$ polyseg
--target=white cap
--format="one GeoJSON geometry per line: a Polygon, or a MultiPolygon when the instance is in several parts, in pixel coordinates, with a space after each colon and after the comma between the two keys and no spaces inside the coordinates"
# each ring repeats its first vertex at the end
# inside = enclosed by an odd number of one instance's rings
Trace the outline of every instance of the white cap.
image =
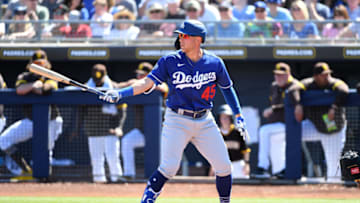
{"type": "Polygon", "coordinates": [[[70,10],[69,16],[69,20],[79,20],[81,15],[79,11],[77,10],[72,10],[71,12],[70,10]]]}

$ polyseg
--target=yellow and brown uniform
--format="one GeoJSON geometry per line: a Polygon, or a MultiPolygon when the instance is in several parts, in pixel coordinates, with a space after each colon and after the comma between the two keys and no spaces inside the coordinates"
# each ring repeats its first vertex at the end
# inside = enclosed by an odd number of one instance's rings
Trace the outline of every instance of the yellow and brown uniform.
{"type": "Polygon", "coordinates": [[[290,96],[290,99],[293,105],[299,104],[300,100],[300,94],[299,89],[303,89],[303,85],[296,79],[291,76],[290,75],[287,85],[283,87],[278,86],[276,82],[273,82],[271,87],[270,94],[270,98],[269,96],[271,107],[273,111],[273,112],[268,119],[268,123],[283,122],[284,124],[285,120],[284,107],[284,101],[286,92],[287,90],[290,96]]]}
{"type": "Polygon", "coordinates": [[[225,135],[222,131],[221,134],[222,134],[226,145],[228,150],[229,155],[231,162],[242,160],[244,159],[244,155],[249,152],[250,152],[250,149],[246,144],[243,138],[240,134],[240,132],[235,129],[233,124],[231,127],[230,131],[226,134],[225,135]]]}
{"type": "Polygon", "coordinates": [[[330,78],[329,82],[326,86],[322,87],[318,86],[314,81],[313,77],[310,78],[302,79],[301,83],[305,86],[305,90],[323,90],[336,91],[336,96],[335,101],[333,105],[321,106],[310,106],[305,108],[305,117],[309,119],[315,126],[318,131],[327,134],[341,131],[345,124],[346,119],[345,114],[345,108],[343,107],[346,102],[348,93],[348,88],[347,84],[343,81],[339,79],[335,78],[330,78]],[[329,132],[325,123],[323,119],[323,115],[328,113],[330,108],[334,108],[335,112],[335,119],[336,129],[329,132]]]}
{"type": "MultiPolygon", "coordinates": [[[[44,84],[49,83],[51,83],[54,88],[52,89],[45,90],[43,91],[43,95],[47,95],[51,93],[52,90],[57,90],[58,88],[58,84],[56,81],[40,76],[30,72],[22,72],[18,77],[16,83],[16,87],[17,87],[23,84],[32,83],[38,80],[42,81],[44,84]]],[[[51,112],[50,115],[51,120],[56,118],[56,117],[60,115],[60,113],[58,107],[55,105],[50,105],[51,112]]],[[[32,110],[31,105],[24,105],[24,114],[26,118],[32,119],[32,110]]]]}
{"type": "MultiPolygon", "coordinates": [[[[15,87],[19,87],[21,85],[35,82],[38,80],[42,81],[44,84],[49,83],[51,83],[53,88],[51,89],[43,90],[43,95],[47,95],[51,93],[51,91],[59,89],[58,88],[58,84],[56,81],[40,76],[30,72],[23,72],[18,76],[15,87]]],[[[60,114],[59,110],[57,106],[52,104],[53,105],[50,105],[51,112],[50,115],[51,120],[55,119],[58,116],[60,116],[60,114]]],[[[24,114],[26,118],[32,119],[32,109],[31,105],[24,105],[24,114]]]]}

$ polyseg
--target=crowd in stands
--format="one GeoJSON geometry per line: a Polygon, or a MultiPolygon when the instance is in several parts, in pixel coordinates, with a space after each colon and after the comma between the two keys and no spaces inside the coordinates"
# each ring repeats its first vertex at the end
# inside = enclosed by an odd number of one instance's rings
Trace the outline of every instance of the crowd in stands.
{"type": "Polygon", "coordinates": [[[333,39],[346,37],[355,38],[360,34],[360,25],[356,23],[346,22],[346,20],[355,20],[360,17],[359,0],[267,0],[261,1],[249,0],[4,0],[0,14],[2,20],[14,20],[0,23],[0,38],[7,39],[24,39],[53,37],[60,38],[76,38],[127,39],[169,37],[174,36],[173,32],[180,24],[181,20],[188,19],[196,19],[206,23],[210,37],[225,38],[242,38],[246,37],[257,38],[288,38],[293,39],[312,38],[316,39],[327,38],[333,39]],[[58,22],[45,23],[49,20],[61,20],[58,22]],[[324,20],[339,20],[329,23],[324,20]]]}

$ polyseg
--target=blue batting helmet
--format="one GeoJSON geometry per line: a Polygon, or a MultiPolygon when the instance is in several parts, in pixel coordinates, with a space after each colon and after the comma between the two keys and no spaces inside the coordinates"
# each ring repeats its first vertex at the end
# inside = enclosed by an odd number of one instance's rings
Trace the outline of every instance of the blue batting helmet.
{"type": "Polygon", "coordinates": [[[186,34],[192,36],[200,36],[202,39],[203,44],[205,41],[207,31],[205,25],[199,21],[197,20],[187,20],[180,26],[181,27],[173,32],[178,33],[186,34]]]}

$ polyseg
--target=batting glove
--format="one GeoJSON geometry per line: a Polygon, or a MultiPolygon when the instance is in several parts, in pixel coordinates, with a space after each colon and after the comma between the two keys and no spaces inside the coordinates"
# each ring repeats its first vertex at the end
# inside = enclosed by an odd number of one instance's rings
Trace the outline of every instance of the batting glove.
{"type": "Polygon", "coordinates": [[[109,103],[117,103],[121,98],[121,96],[117,90],[107,90],[105,94],[101,96],[99,96],[99,100],[100,99],[109,103]]]}
{"type": "Polygon", "coordinates": [[[239,114],[235,116],[235,126],[236,130],[238,130],[239,131],[241,136],[242,136],[244,140],[248,140],[249,138],[248,132],[247,132],[246,128],[246,124],[244,118],[241,114],[239,114]]]}

